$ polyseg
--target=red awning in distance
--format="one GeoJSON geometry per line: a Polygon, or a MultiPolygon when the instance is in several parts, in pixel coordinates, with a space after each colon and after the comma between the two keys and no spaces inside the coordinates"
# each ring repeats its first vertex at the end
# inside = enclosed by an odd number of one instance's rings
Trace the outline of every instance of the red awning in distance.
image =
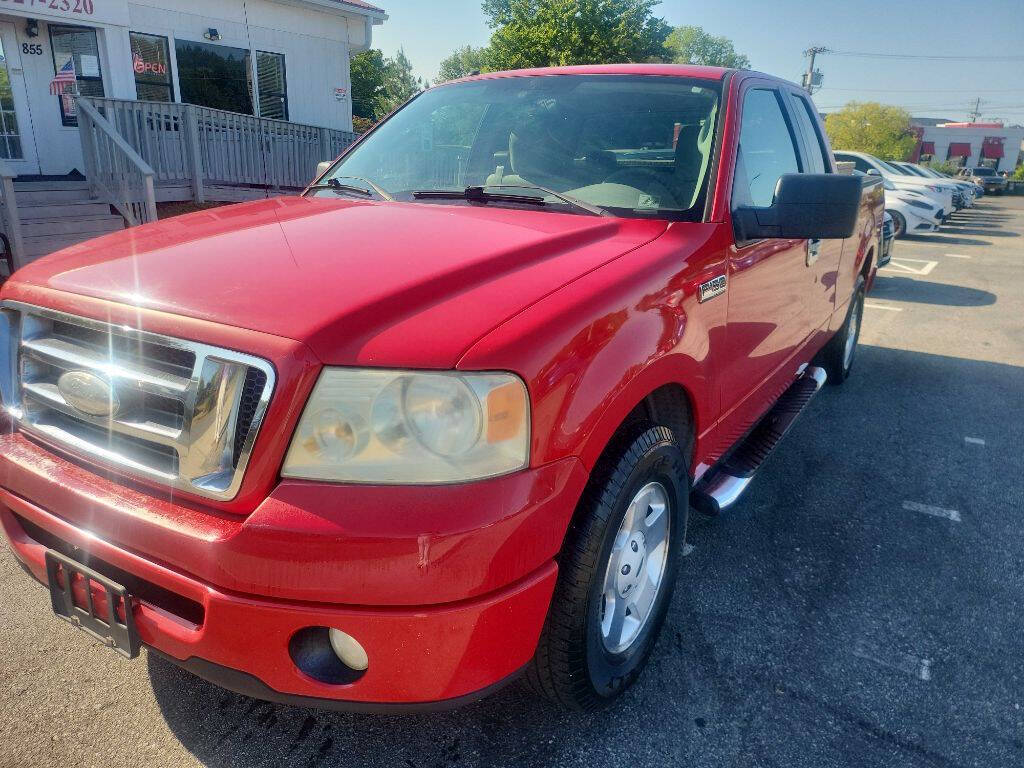
{"type": "Polygon", "coordinates": [[[983,141],[981,154],[982,158],[991,159],[1001,159],[1004,155],[1003,145],[1001,137],[986,137],[983,141]]]}
{"type": "Polygon", "coordinates": [[[966,142],[954,142],[949,145],[948,157],[969,157],[971,153],[970,143],[966,142]]]}
{"type": "Polygon", "coordinates": [[[935,151],[935,143],[932,141],[923,141],[921,147],[920,154],[934,155],[935,151]]]}

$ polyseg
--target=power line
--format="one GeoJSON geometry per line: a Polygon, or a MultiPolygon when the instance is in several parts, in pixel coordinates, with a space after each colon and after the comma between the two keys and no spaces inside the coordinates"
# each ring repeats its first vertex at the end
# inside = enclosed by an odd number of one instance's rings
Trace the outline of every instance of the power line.
{"type": "Polygon", "coordinates": [[[889,89],[867,88],[838,88],[830,86],[822,86],[821,90],[855,92],[888,93],[977,93],[1024,92],[1024,88],[988,89],[922,89],[918,88],[912,89],[889,89]]]}
{"type": "Polygon", "coordinates": [[[1024,55],[969,56],[943,55],[924,55],[868,52],[838,51],[828,51],[829,55],[871,58],[899,59],[941,60],[956,61],[1024,61],[1024,55]]]}

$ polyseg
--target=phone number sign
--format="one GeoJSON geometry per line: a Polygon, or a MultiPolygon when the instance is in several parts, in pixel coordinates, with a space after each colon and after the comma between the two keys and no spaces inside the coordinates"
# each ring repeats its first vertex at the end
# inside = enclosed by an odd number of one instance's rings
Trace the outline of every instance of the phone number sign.
{"type": "Polygon", "coordinates": [[[0,10],[19,15],[43,18],[58,18],[64,20],[87,20],[107,23],[128,24],[127,0],[0,0],[0,10]]]}

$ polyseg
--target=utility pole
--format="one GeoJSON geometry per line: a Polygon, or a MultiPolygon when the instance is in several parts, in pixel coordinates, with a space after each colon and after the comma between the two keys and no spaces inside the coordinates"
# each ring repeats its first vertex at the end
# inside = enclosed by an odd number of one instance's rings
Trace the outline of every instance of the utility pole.
{"type": "Polygon", "coordinates": [[[970,122],[977,122],[977,121],[981,114],[980,107],[981,100],[980,97],[975,99],[976,101],[974,109],[971,113],[971,118],[970,122]]]}
{"type": "Polygon", "coordinates": [[[821,79],[820,72],[815,72],[814,66],[816,55],[820,53],[829,53],[829,48],[822,46],[813,46],[803,52],[804,56],[809,57],[809,62],[808,69],[804,77],[804,81],[803,85],[809,94],[813,94],[813,89],[815,85],[820,85],[821,79]]]}

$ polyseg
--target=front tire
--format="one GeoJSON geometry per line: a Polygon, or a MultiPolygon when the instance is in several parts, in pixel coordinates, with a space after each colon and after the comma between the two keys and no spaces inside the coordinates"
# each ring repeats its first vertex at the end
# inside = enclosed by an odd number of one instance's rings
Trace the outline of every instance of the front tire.
{"type": "Polygon", "coordinates": [[[569,710],[589,710],[608,705],[637,680],[659,635],[671,599],[685,537],[688,509],[689,482],[687,462],[671,431],[661,426],[648,428],[632,440],[613,445],[595,469],[569,531],[559,562],[559,578],[534,659],[527,669],[526,680],[533,689],[569,710]]]}
{"type": "Polygon", "coordinates": [[[894,239],[902,239],[906,234],[906,221],[902,214],[896,211],[889,211],[889,212],[893,219],[894,239]]]}

